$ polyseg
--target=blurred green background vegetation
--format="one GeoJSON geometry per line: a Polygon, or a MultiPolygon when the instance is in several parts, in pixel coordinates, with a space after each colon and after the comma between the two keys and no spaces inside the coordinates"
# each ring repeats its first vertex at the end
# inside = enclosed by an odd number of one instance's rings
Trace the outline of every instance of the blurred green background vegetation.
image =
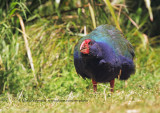
{"type": "MultiPolygon", "coordinates": [[[[104,92],[110,100],[118,99],[117,102],[122,103],[122,100],[129,102],[132,97],[138,100],[144,100],[145,102],[155,104],[155,108],[159,105],[160,97],[160,80],[160,45],[160,0],[154,0],[153,1],[147,0],[79,0],[4,0],[0,0],[0,99],[2,100],[6,98],[13,101],[15,97],[18,100],[43,99],[76,99],[93,100],[90,98],[95,98],[104,101],[104,92]],[[73,52],[74,46],[81,37],[89,33],[97,26],[102,24],[110,24],[115,26],[124,33],[125,38],[131,42],[135,49],[136,59],[135,57],[136,70],[136,74],[131,77],[128,81],[128,87],[124,89],[124,81],[116,81],[115,94],[112,99],[110,95],[108,84],[99,84],[98,89],[99,94],[96,98],[93,92],[90,80],[84,80],[78,76],[74,68],[73,61],[73,52]],[[128,99],[124,99],[126,95],[132,95],[128,99]],[[121,98],[118,98],[120,94],[121,98]]],[[[78,110],[80,108],[74,107],[78,110]]],[[[106,108],[110,110],[110,107],[106,108]]],[[[84,108],[85,111],[88,108],[84,108]]]]}

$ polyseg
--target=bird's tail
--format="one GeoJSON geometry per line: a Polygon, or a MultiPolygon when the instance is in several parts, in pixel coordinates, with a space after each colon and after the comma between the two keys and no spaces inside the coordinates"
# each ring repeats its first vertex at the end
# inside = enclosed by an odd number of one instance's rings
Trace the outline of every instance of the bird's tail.
{"type": "Polygon", "coordinates": [[[135,66],[132,60],[126,59],[126,61],[124,61],[123,65],[122,63],[122,69],[120,70],[122,70],[120,78],[120,80],[127,80],[130,76],[130,75],[135,73],[135,66]]]}

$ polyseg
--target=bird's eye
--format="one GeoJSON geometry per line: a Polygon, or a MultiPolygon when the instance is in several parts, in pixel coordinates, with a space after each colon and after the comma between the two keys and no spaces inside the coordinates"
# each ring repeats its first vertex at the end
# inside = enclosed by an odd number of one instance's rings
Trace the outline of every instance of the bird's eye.
{"type": "Polygon", "coordinates": [[[92,45],[92,44],[91,40],[88,44],[91,45],[92,45]]]}

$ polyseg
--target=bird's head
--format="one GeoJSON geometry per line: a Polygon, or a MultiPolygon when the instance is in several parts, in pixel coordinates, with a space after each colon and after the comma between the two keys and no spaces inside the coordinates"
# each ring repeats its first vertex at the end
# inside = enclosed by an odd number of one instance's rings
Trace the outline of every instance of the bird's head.
{"type": "Polygon", "coordinates": [[[80,46],[80,52],[83,54],[89,56],[87,55],[91,56],[96,57],[101,57],[102,55],[101,47],[100,47],[99,43],[94,40],[90,39],[87,39],[83,41],[80,46]]]}
{"type": "Polygon", "coordinates": [[[83,41],[80,46],[80,52],[83,54],[89,54],[90,52],[90,46],[93,45],[94,41],[90,39],[87,39],[83,41]]]}

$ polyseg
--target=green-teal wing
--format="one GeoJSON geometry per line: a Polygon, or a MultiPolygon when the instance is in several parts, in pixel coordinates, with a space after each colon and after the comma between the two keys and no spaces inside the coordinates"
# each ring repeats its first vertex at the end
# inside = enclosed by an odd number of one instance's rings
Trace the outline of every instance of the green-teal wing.
{"type": "Polygon", "coordinates": [[[75,49],[78,51],[81,43],[86,39],[91,39],[96,41],[97,42],[102,42],[106,43],[111,47],[114,49],[117,54],[122,55],[128,58],[133,59],[134,55],[134,50],[132,46],[129,41],[126,40],[121,32],[114,27],[110,25],[102,25],[98,27],[89,34],[86,36],[80,39],[80,40],[75,49]]]}

